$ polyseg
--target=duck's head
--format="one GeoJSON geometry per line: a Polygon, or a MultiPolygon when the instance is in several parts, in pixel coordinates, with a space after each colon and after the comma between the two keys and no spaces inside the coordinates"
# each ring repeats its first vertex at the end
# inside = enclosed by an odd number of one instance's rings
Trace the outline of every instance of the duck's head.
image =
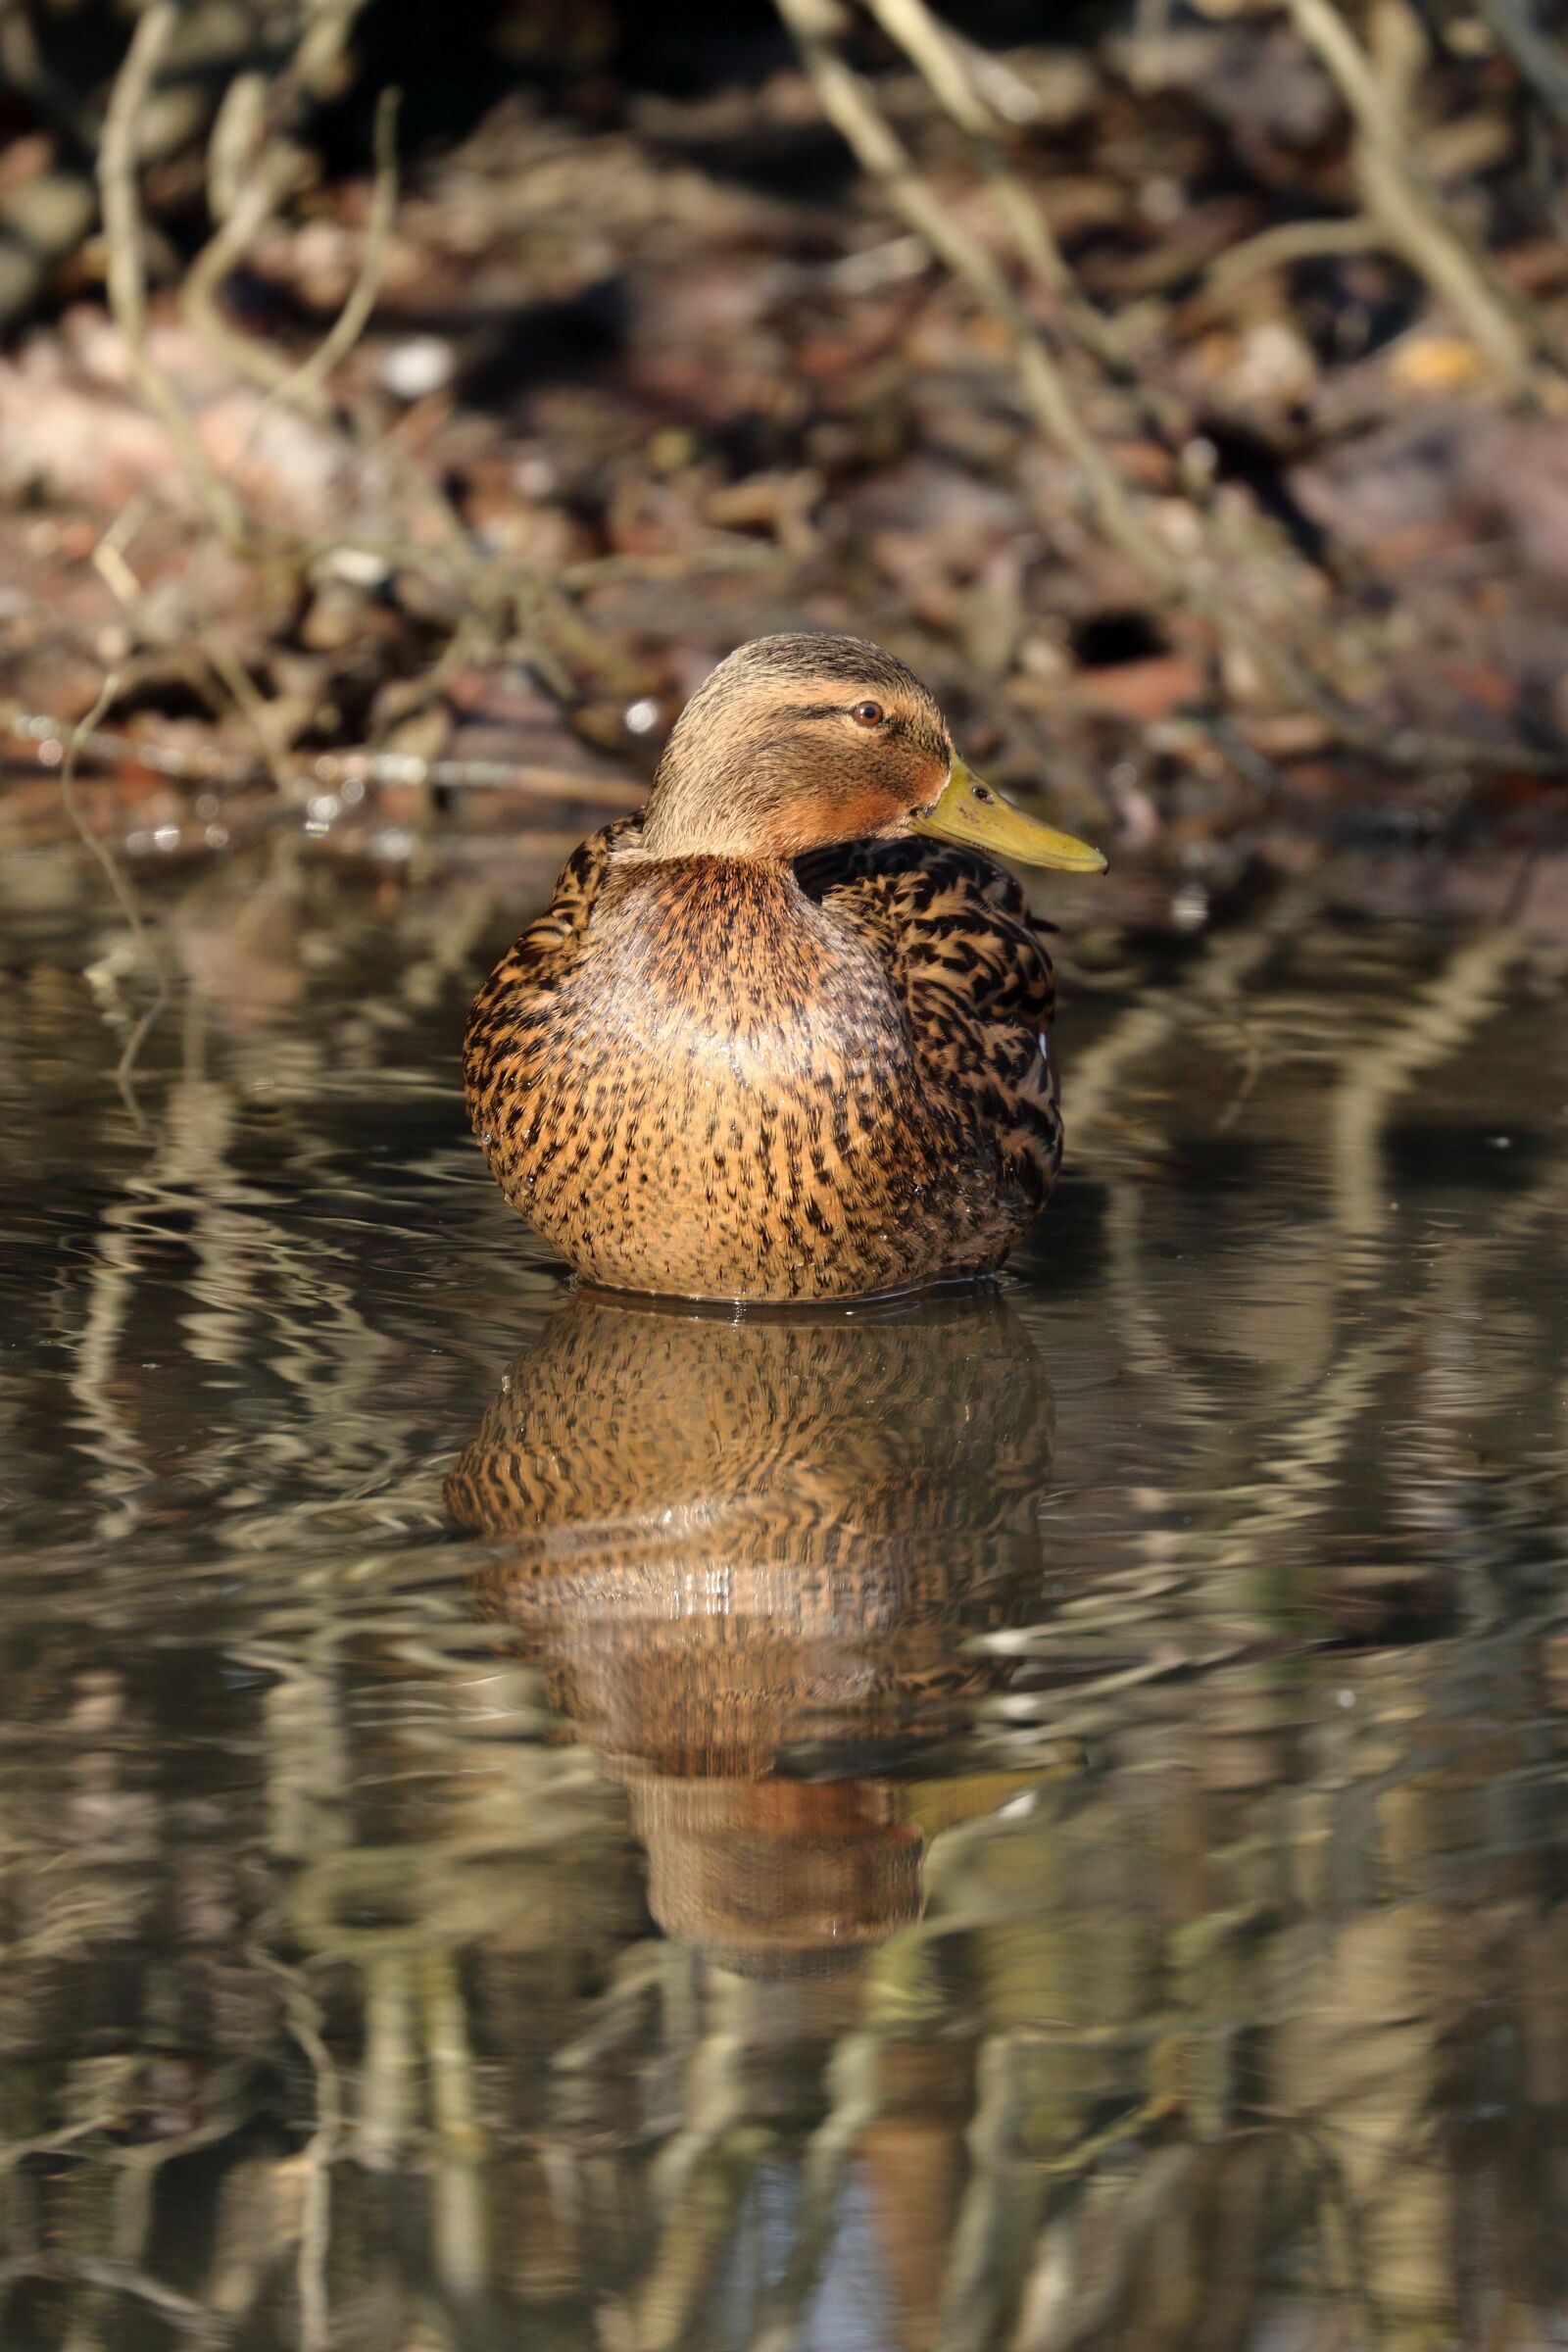
{"type": "Polygon", "coordinates": [[[643,825],[643,853],[656,858],[703,855],[781,862],[832,845],[924,833],[959,842],[1019,862],[1085,872],[1104,870],[1101,853],[1019,810],[972,773],[956,753],[943,715],[928,689],[903,663],[870,643],[847,636],[802,633],[762,637],[740,647],[717,665],[681,711],[660,765],[643,825]]]}

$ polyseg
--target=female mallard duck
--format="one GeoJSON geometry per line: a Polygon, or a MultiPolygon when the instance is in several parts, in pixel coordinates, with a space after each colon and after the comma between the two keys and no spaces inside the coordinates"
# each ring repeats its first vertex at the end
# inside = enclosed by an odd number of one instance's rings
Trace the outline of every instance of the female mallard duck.
{"type": "Polygon", "coordinates": [[[773,1300],[862,1297],[996,1268],[1043,1207],[1061,1157],[1056,1077],[1048,1040],[1054,986],[1044,936],[1019,887],[984,852],[1069,870],[1102,871],[1100,853],[1013,808],[963,765],[932,696],[901,662],[852,637],[798,634],[754,640],[718,664],[676,721],[645,810],[594,834],[567,862],[550,907],[505,956],[476,999],[464,1047],[468,1114],[506,1198],[591,1280],[608,1287],[696,1298],[773,1300]]]}

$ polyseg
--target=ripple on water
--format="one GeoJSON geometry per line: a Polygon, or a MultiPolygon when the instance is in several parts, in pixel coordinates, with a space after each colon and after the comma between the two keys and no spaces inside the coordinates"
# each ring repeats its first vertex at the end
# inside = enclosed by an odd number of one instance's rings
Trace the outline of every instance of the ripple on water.
{"type": "Polygon", "coordinates": [[[57,942],[48,988],[0,992],[0,1385],[8,1558],[0,1598],[7,1935],[0,2337],[44,2347],[136,2328],[297,2343],[302,2264],[344,2347],[412,2342],[439,2307],[508,2341],[746,2344],[796,2300],[812,2345],[1199,2341],[1215,2296],[1235,2343],[1553,2341],[1568,2323],[1559,2180],[1568,2176],[1564,1774],[1568,1542],[1568,1030],[1560,983],[1506,940],[1318,919],[1257,939],[1228,933],[1122,991],[1064,992],[1067,1173],[1048,1220],[995,1292],[781,1319],[685,1315],[579,1295],[495,1195],[465,1133],[452,1063],[468,980],[378,921],[274,971],[258,1002],[184,999],[147,1043],[139,1135],[109,1084],[119,1046],[57,942]]]}

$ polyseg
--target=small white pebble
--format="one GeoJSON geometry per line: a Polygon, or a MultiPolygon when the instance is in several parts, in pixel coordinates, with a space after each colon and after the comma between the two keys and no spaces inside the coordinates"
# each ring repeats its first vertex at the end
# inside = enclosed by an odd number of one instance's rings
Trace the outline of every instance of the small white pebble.
{"type": "Polygon", "coordinates": [[[451,345],[440,336],[419,334],[396,344],[383,356],[379,376],[384,388],[401,401],[414,402],[444,388],[455,372],[455,357],[451,345]]]}
{"type": "Polygon", "coordinates": [[[420,756],[407,753],[385,752],[379,756],[381,781],[394,786],[421,786],[428,778],[428,761],[420,756]]]}
{"type": "Polygon", "coordinates": [[[384,558],[372,550],[348,546],[333,549],[325,566],[331,576],[347,584],[368,588],[376,588],[385,583],[390,573],[390,568],[384,558]]]}

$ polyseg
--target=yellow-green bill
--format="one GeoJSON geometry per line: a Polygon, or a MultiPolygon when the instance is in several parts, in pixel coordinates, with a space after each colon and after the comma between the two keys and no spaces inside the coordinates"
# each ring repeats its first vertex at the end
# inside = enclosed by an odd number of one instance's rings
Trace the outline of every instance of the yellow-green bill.
{"type": "Polygon", "coordinates": [[[986,851],[998,857],[1030,865],[1079,872],[1104,872],[1107,861],[1102,853],[1081,840],[1037,820],[974,775],[964,761],[955,756],[947,785],[932,809],[914,819],[915,831],[986,851]]]}

